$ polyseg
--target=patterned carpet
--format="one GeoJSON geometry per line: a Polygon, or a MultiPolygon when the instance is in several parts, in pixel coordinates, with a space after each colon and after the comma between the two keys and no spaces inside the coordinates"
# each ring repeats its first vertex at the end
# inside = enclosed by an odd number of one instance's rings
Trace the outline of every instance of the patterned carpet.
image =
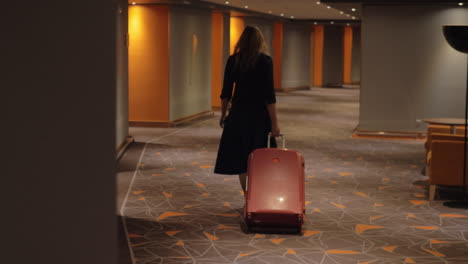
{"type": "Polygon", "coordinates": [[[132,135],[146,144],[121,211],[124,218],[135,263],[214,263],[282,263],[359,264],[410,263],[468,263],[468,211],[444,207],[441,200],[431,202],[427,201],[427,177],[420,174],[424,157],[423,141],[401,140],[351,139],[352,132],[358,122],[359,89],[315,89],[277,95],[280,125],[287,138],[287,147],[302,152],[306,161],[306,188],[307,218],[303,236],[279,234],[245,234],[241,228],[241,211],[244,203],[243,196],[237,177],[212,174],[221,131],[216,117],[182,128],[160,129],[132,129],[132,135]]]}

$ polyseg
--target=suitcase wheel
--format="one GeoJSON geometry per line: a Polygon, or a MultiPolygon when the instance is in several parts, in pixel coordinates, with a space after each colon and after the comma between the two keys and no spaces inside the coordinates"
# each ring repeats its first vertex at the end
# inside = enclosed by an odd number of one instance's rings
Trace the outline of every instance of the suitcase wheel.
{"type": "Polygon", "coordinates": [[[297,234],[297,235],[302,236],[303,236],[304,233],[303,232],[302,227],[298,227],[297,234]]]}

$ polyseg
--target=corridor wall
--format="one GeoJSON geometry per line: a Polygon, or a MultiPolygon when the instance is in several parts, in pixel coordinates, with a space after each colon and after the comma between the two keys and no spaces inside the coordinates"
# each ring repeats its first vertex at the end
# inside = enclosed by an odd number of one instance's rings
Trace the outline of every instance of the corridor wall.
{"type": "MultiPolygon", "coordinates": [[[[226,66],[226,63],[230,55],[230,15],[229,13],[224,13],[223,16],[223,64],[222,62],[223,68],[225,64],[226,66]]],[[[224,67],[223,69],[223,74],[224,72],[224,67]]]]}
{"type": "Polygon", "coordinates": [[[325,87],[340,87],[343,83],[343,26],[339,25],[326,25],[324,28],[323,61],[323,68],[322,85],[325,87]]]}
{"type": "Polygon", "coordinates": [[[117,27],[116,20],[119,0],[82,0],[72,6],[63,2],[51,1],[11,2],[4,6],[0,19],[2,27],[2,64],[8,67],[2,73],[1,83],[2,91],[3,151],[7,157],[2,160],[2,215],[1,219],[2,239],[9,242],[2,244],[2,263],[69,264],[98,263],[117,263],[117,233],[115,199],[116,96],[117,70],[117,27]]]}
{"type": "Polygon", "coordinates": [[[261,30],[265,40],[269,53],[270,56],[272,56],[272,52],[273,30],[273,22],[271,19],[267,19],[251,17],[245,17],[245,22],[246,26],[255,26],[259,28],[261,30]]]}
{"type": "Polygon", "coordinates": [[[240,16],[231,16],[230,19],[230,54],[233,54],[236,45],[245,27],[245,18],[240,16]]]}
{"type": "Polygon", "coordinates": [[[211,66],[212,70],[211,104],[214,111],[220,109],[221,105],[220,95],[221,95],[223,80],[224,72],[226,63],[230,55],[230,14],[216,11],[212,13],[212,39],[211,56],[212,62],[211,66]]]}
{"type": "Polygon", "coordinates": [[[123,147],[128,135],[128,49],[127,45],[128,27],[128,10],[126,1],[119,0],[120,6],[116,16],[117,32],[116,49],[117,47],[117,60],[116,64],[117,68],[116,101],[116,149],[119,150],[123,147]]]}
{"type": "Polygon", "coordinates": [[[170,126],[183,119],[190,118],[211,110],[211,48],[211,10],[200,9],[177,6],[153,5],[136,5],[130,7],[129,27],[130,35],[129,62],[129,116],[131,125],[154,126],[170,126]]]}
{"type": "Polygon", "coordinates": [[[343,77],[342,75],[343,84],[348,84],[348,85],[352,83],[352,54],[353,46],[352,48],[353,40],[353,30],[351,26],[344,26],[343,29],[343,77]]]}
{"type": "Polygon", "coordinates": [[[298,22],[294,23],[283,23],[283,46],[282,69],[282,79],[281,88],[286,90],[291,89],[308,89],[310,86],[310,58],[309,54],[310,46],[310,25],[306,23],[301,23],[298,22]]]}
{"type": "Polygon", "coordinates": [[[353,84],[359,84],[361,79],[361,30],[360,26],[352,26],[353,34],[352,40],[353,38],[352,47],[352,59],[351,64],[352,62],[351,71],[351,79],[353,84]]]}
{"type": "Polygon", "coordinates": [[[362,12],[362,71],[359,128],[364,130],[395,131],[424,131],[424,126],[418,124],[415,120],[433,117],[447,117],[460,118],[464,116],[464,98],[466,86],[466,56],[452,49],[445,40],[442,33],[442,24],[464,24],[468,19],[468,10],[464,8],[451,8],[435,6],[382,6],[364,5],[362,12]]]}
{"type": "Polygon", "coordinates": [[[324,35],[324,31],[325,27],[322,25],[313,26],[313,35],[311,38],[311,42],[313,39],[313,43],[311,43],[311,50],[313,50],[312,62],[311,63],[313,69],[312,76],[312,82],[313,86],[317,87],[321,87],[323,84],[323,63],[324,35]]]}
{"type": "Polygon", "coordinates": [[[272,56],[273,60],[274,80],[274,87],[277,91],[282,88],[282,73],[283,69],[282,68],[283,52],[284,28],[283,23],[279,22],[275,22],[273,26],[273,31],[272,56]]]}
{"type": "Polygon", "coordinates": [[[195,9],[176,6],[170,6],[170,31],[169,46],[170,54],[169,89],[170,109],[169,120],[174,121],[204,112],[211,111],[211,71],[211,10],[195,9]]]}
{"type": "Polygon", "coordinates": [[[151,5],[146,6],[140,5],[133,5],[129,7],[129,107],[129,119],[132,124],[140,124],[144,125],[158,123],[165,123],[169,122],[169,33],[169,6],[151,5]]]}

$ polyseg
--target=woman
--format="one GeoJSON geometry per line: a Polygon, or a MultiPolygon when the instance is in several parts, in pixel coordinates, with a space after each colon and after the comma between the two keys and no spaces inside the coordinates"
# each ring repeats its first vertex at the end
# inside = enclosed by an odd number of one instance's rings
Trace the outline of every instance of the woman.
{"type": "Polygon", "coordinates": [[[223,87],[221,96],[222,104],[222,111],[219,123],[223,130],[220,142],[215,169],[214,173],[231,175],[238,174],[242,189],[246,191],[247,164],[248,156],[254,149],[267,147],[268,133],[272,132],[271,146],[276,147],[275,137],[279,136],[280,130],[278,124],[275,105],[276,101],[273,80],[273,66],[271,57],[265,54],[267,50],[264,38],[259,28],[247,26],[236,45],[234,54],[228,58],[225,70],[223,87]],[[230,103],[231,107],[226,117],[226,112],[230,103]]]}

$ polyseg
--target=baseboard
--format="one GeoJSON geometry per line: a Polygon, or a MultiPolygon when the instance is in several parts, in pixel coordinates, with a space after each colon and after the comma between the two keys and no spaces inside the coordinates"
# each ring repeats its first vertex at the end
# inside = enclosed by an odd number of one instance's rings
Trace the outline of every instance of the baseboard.
{"type": "Polygon", "coordinates": [[[162,127],[166,128],[173,127],[175,126],[171,123],[173,122],[154,121],[129,121],[129,126],[134,127],[158,127],[158,128],[162,127]]]}
{"type": "Polygon", "coordinates": [[[328,83],[324,85],[322,85],[322,88],[343,88],[343,84],[341,83],[328,83]]]}
{"type": "Polygon", "coordinates": [[[210,118],[215,115],[213,111],[205,111],[200,113],[186,117],[174,120],[175,121],[129,121],[129,125],[133,127],[157,127],[162,128],[160,127],[166,128],[182,126],[198,121],[202,119],[210,118]]]}
{"type": "Polygon", "coordinates": [[[344,84],[343,83],[342,88],[355,89],[359,89],[360,87],[360,85],[358,84],[344,84]]]}
{"type": "Polygon", "coordinates": [[[425,133],[423,132],[415,132],[389,131],[385,131],[367,130],[355,129],[353,134],[352,137],[355,138],[379,139],[391,139],[418,140],[424,140],[425,138],[425,133]]]}
{"type": "Polygon", "coordinates": [[[119,160],[121,160],[120,159],[129,147],[134,141],[134,138],[131,136],[127,136],[126,140],[120,144],[119,148],[118,146],[116,153],[117,151],[116,159],[119,160]]]}
{"type": "Polygon", "coordinates": [[[195,122],[209,118],[211,118],[214,116],[214,112],[212,111],[205,111],[194,115],[178,119],[173,121],[174,126],[182,126],[190,124],[194,122],[195,122]]]}
{"type": "Polygon", "coordinates": [[[300,90],[308,90],[311,88],[308,86],[301,86],[297,87],[283,88],[282,87],[280,88],[275,88],[275,91],[282,92],[288,92],[300,90]]]}

